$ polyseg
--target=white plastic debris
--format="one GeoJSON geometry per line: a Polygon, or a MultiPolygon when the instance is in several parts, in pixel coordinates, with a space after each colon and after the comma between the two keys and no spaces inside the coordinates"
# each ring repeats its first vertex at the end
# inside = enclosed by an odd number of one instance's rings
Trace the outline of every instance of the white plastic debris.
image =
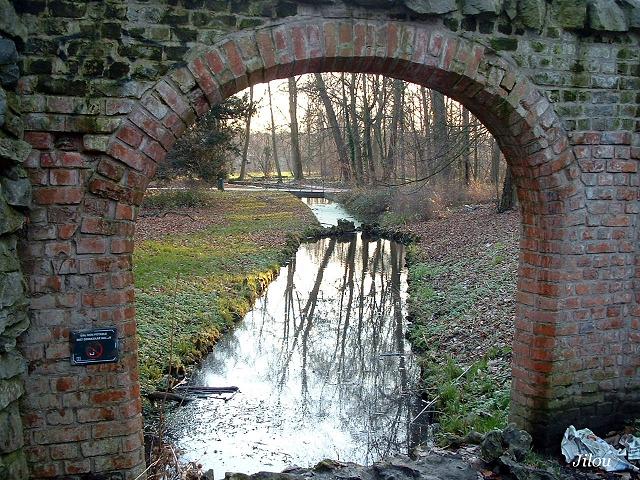
{"type": "Polygon", "coordinates": [[[626,447],[627,453],[627,458],[630,460],[640,460],[640,438],[634,436],[630,434],[624,434],[620,439],[620,444],[626,447]]]}
{"type": "Polygon", "coordinates": [[[625,450],[619,451],[594,434],[591,430],[586,428],[577,431],[572,424],[565,432],[561,445],[561,449],[566,461],[577,467],[596,467],[609,472],[613,472],[629,470],[640,471],[639,469],[627,461],[625,457],[625,450]]]}

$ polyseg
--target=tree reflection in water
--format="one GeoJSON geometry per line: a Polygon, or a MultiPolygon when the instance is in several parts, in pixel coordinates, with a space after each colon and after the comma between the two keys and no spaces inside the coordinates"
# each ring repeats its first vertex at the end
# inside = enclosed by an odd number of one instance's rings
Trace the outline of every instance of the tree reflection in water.
{"type": "Polygon", "coordinates": [[[411,391],[418,373],[405,338],[406,275],[403,246],[386,240],[364,242],[358,234],[345,240],[325,239],[302,245],[292,261],[281,273],[235,331],[226,335],[193,378],[192,383],[213,386],[238,385],[242,392],[228,403],[210,399],[198,400],[177,411],[171,422],[171,433],[188,458],[200,461],[219,475],[226,471],[249,472],[280,469],[290,465],[309,466],[326,457],[368,464],[391,454],[407,452],[417,435],[411,430],[409,421],[419,407],[411,391]]]}

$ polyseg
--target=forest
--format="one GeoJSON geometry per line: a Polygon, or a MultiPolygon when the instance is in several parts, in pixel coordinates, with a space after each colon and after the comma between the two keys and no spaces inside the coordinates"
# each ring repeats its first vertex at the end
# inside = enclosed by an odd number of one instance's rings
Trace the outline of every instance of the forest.
{"type": "Polygon", "coordinates": [[[378,214],[385,210],[395,210],[404,215],[409,196],[414,207],[427,207],[429,202],[442,206],[495,200],[500,211],[511,209],[515,200],[510,173],[495,139],[472,113],[456,101],[434,90],[379,75],[344,73],[310,74],[249,88],[214,108],[181,139],[170,154],[170,162],[160,178],[166,179],[187,178],[212,182],[222,177],[235,182],[260,181],[348,187],[366,207],[362,214],[378,214]]]}

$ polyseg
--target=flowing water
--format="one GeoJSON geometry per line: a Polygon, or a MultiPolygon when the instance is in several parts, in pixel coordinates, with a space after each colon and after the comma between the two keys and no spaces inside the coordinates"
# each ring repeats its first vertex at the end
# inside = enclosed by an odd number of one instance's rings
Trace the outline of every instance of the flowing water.
{"type": "MultiPolygon", "coordinates": [[[[296,254],[236,328],[224,336],[191,379],[191,385],[220,386],[238,386],[241,391],[228,401],[211,398],[198,399],[177,410],[169,422],[170,435],[187,457],[215,470],[217,479],[227,471],[250,473],[265,470],[278,471],[293,465],[306,467],[326,458],[369,464],[389,455],[407,452],[417,442],[420,431],[410,421],[421,405],[413,392],[419,374],[405,337],[406,272],[403,245],[386,240],[366,241],[356,234],[345,239],[330,238],[302,244],[296,254]]],[[[338,218],[350,218],[339,205],[323,199],[305,199],[321,223],[335,224],[338,218]]]]}

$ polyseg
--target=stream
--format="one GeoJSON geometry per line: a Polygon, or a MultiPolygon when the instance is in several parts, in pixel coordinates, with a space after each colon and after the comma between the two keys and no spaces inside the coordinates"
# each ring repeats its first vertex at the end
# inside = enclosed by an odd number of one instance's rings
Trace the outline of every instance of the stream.
{"type": "MultiPolygon", "coordinates": [[[[169,436],[184,453],[184,458],[213,469],[218,479],[226,472],[252,473],[265,470],[279,471],[291,466],[307,467],[327,458],[367,465],[391,455],[409,452],[421,439],[421,425],[410,421],[422,408],[420,397],[413,392],[420,373],[405,337],[407,276],[403,245],[388,240],[364,241],[359,233],[343,239],[327,238],[303,244],[247,315],[232,331],[225,334],[190,379],[190,384],[204,386],[237,386],[241,390],[227,402],[212,397],[199,398],[174,412],[168,422],[169,436]]],[[[304,199],[322,224],[336,224],[339,217],[354,220],[340,205],[323,199],[304,199]]]]}

